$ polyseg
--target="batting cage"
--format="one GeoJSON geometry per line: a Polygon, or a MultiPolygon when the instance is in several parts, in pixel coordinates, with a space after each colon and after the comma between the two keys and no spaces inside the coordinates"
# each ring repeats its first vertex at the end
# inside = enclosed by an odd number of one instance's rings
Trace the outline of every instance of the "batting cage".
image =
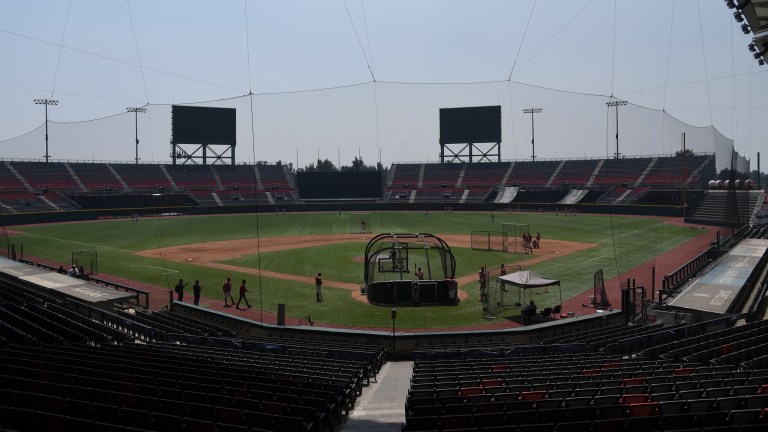
{"type": "Polygon", "coordinates": [[[507,236],[505,232],[501,231],[473,230],[471,233],[471,247],[473,250],[494,251],[506,251],[505,246],[507,242],[507,236]]]}
{"type": "Polygon", "coordinates": [[[457,284],[453,278],[456,268],[456,260],[449,246],[441,239],[429,233],[401,234],[378,234],[367,243],[364,259],[364,287],[369,303],[376,305],[401,305],[405,306],[432,305],[449,305],[458,303],[457,284]]]}
{"type": "Polygon", "coordinates": [[[372,233],[372,213],[350,213],[349,216],[350,229],[350,233],[354,234],[357,233],[372,233]]]}
{"type": "Polygon", "coordinates": [[[530,224],[507,223],[503,223],[502,227],[504,235],[504,252],[524,252],[522,242],[522,234],[530,232],[530,224]]]}
{"type": "Polygon", "coordinates": [[[71,255],[71,259],[72,265],[79,267],[82,266],[85,271],[87,275],[93,275],[98,274],[98,255],[96,250],[84,250],[82,251],[73,251],[71,255]]]}

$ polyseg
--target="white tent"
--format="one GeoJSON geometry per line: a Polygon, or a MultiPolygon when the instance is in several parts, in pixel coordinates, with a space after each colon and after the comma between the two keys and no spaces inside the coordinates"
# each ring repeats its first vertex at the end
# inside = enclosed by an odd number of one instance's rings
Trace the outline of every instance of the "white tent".
{"type": "Polygon", "coordinates": [[[524,291],[529,289],[540,288],[557,285],[560,289],[560,304],[562,304],[562,290],[560,286],[560,281],[555,279],[546,279],[532,271],[528,270],[524,270],[497,277],[497,282],[510,285],[516,286],[524,291]]]}

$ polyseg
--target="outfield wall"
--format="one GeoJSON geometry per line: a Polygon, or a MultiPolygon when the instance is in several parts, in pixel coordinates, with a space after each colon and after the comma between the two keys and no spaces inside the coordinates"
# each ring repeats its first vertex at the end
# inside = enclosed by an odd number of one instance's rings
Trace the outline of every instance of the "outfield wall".
{"type": "Polygon", "coordinates": [[[266,324],[231,315],[193,306],[189,304],[174,302],[173,312],[199,319],[233,330],[241,337],[257,336],[286,338],[296,340],[326,341],[332,343],[352,343],[380,347],[394,353],[394,358],[412,358],[414,352],[420,348],[434,345],[499,343],[512,344],[540,344],[549,338],[578,334],[586,334],[590,331],[625,322],[625,315],[619,311],[587,315],[579,317],[552,321],[540,324],[511,329],[489,330],[426,332],[415,333],[402,331],[395,326],[396,337],[393,337],[392,331],[380,331],[315,327],[305,326],[289,327],[266,324]]]}
{"type": "MultiPolygon", "coordinates": [[[[422,202],[418,203],[396,202],[379,202],[375,203],[365,202],[329,202],[327,203],[315,203],[272,205],[190,206],[178,206],[135,208],[126,208],[19,213],[0,214],[0,226],[95,220],[99,219],[128,218],[136,214],[142,217],[150,217],[158,215],[212,215],[254,213],[268,214],[284,209],[288,212],[338,212],[340,205],[343,212],[418,211],[443,212],[445,207],[450,204],[454,211],[505,211],[511,207],[513,211],[534,211],[554,212],[556,208],[565,208],[557,204],[527,203],[500,206],[494,203],[464,203],[422,202]]],[[[568,206],[582,213],[597,214],[648,215],[654,216],[683,217],[683,207],[674,205],[639,205],[577,204],[568,206]]]]}

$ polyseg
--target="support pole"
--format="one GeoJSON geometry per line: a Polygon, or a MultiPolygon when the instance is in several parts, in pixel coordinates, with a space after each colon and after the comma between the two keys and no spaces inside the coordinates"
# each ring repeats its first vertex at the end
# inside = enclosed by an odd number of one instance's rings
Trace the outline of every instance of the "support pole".
{"type": "Polygon", "coordinates": [[[619,151],[619,122],[618,107],[626,105],[627,101],[622,100],[618,99],[614,99],[605,103],[609,107],[615,107],[616,111],[616,136],[615,134],[616,142],[616,148],[615,159],[619,159],[621,153],[619,151]]]}
{"type": "Polygon", "coordinates": [[[147,108],[141,107],[126,107],[127,112],[133,112],[135,115],[135,164],[138,164],[139,159],[138,154],[139,139],[138,138],[138,113],[145,113],[147,108]]]}
{"type": "Polygon", "coordinates": [[[532,146],[532,162],[535,162],[535,134],[534,113],[540,113],[544,110],[541,108],[526,108],[528,109],[523,109],[523,113],[531,113],[532,136],[531,142],[532,146]]]}
{"type": "Polygon", "coordinates": [[[48,105],[58,105],[60,101],[51,99],[35,99],[32,101],[36,104],[40,104],[45,105],[45,153],[44,157],[46,162],[50,162],[49,145],[48,122],[48,105]]]}

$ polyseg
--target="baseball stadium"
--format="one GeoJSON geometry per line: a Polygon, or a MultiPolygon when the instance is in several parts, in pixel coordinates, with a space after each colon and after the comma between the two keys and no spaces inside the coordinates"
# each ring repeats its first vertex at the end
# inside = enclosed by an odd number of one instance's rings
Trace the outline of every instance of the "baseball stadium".
{"type": "MultiPolygon", "coordinates": [[[[638,94],[614,92],[622,4],[611,3],[609,59],[610,94],[565,90],[514,80],[523,47],[542,45],[531,57],[553,55],[549,42],[591,13],[588,0],[539,44],[525,38],[538,16],[536,2],[519,8],[518,52],[505,79],[450,82],[387,80],[385,45],[367,32],[392,10],[342,1],[340,16],[369,80],[304,90],[253,91],[251,55],[263,55],[250,34],[274,8],[243,1],[243,7],[199,5],[210,15],[228,10],[244,28],[243,47],[247,57],[247,94],[199,78],[107,56],[73,35],[93,17],[74,4],[52,7],[65,28],[59,44],[0,20],[0,32],[23,51],[25,44],[52,45],[54,87],[0,83],[34,99],[46,121],[20,133],[0,135],[4,156],[0,157],[0,429],[16,431],[275,431],[618,432],[675,430],[717,432],[761,431],[768,429],[768,198],[760,166],[762,82],[749,87],[748,108],[731,110],[721,124],[712,76],[703,81],[709,96],[703,125],[666,104],[678,87],[665,81],[662,105],[652,107],[638,94]],[[116,114],[105,107],[90,117],[48,118],[88,90],[109,104],[127,102],[97,86],[54,91],[55,81],[72,84],[66,70],[78,56],[140,69],[145,101],[116,114]],[[150,94],[155,74],[217,88],[224,96],[203,92],[194,103],[150,94]]],[[[733,46],[733,27],[751,38],[750,54],[763,66],[768,44],[765,1],[737,0],[704,11],[727,19],[733,46]]],[[[131,49],[152,59],[155,49],[143,48],[135,29],[154,28],[151,7],[127,0],[131,49]]],[[[693,19],[701,32],[700,50],[708,53],[698,2],[675,15],[674,3],[665,16],[669,40],[645,42],[673,52],[676,20],[693,19]]],[[[736,51],[730,50],[733,93],[726,101],[736,103],[736,51]]],[[[188,35],[168,43],[205,50],[188,35]]],[[[444,35],[435,44],[461,51],[463,45],[444,35]]],[[[549,4],[543,7],[553,23],[561,12],[549,4]]],[[[669,53],[664,66],[669,79],[676,66],[669,53]]],[[[325,6],[316,6],[316,21],[327,19],[325,6]]],[[[325,52],[342,69],[352,67],[325,52]]],[[[16,4],[18,17],[33,13],[16,4]]]]}

